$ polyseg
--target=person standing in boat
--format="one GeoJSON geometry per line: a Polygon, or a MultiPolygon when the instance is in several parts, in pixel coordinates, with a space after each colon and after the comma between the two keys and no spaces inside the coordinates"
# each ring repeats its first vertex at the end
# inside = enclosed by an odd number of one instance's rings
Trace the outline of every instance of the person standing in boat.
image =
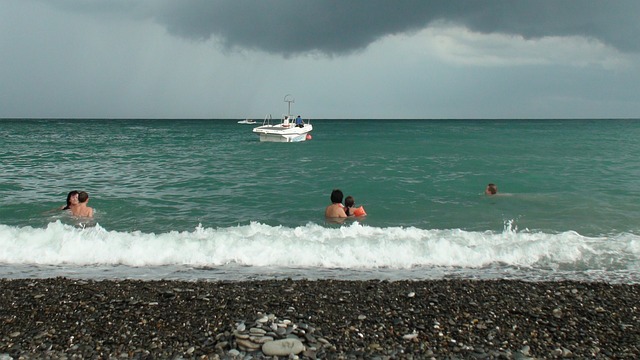
{"type": "Polygon", "coordinates": [[[304,123],[300,115],[298,115],[295,121],[296,125],[296,127],[303,127],[304,125],[304,123]]]}

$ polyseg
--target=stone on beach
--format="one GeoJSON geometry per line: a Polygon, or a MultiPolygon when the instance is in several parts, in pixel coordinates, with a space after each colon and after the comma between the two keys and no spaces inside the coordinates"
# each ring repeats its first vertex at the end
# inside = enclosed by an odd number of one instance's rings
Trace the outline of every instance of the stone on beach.
{"type": "Polygon", "coordinates": [[[271,341],[266,343],[262,345],[262,351],[265,355],[272,356],[284,356],[292,354],[296,355],[300,353],[305,350],[305,348],[301,341],[297,339],[290,339],[283,339],[271,341]]]}

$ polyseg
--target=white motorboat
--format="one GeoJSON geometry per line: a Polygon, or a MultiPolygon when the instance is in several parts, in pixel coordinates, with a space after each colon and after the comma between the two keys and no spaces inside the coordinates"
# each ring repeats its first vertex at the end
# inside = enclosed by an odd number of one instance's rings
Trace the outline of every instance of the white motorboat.
{"type": "Polygon", "coordinates": [[[256,124],[256,121],[252,119],[246,119],[244,120],[239,121],[236,123],[241,124],[256,124]]]}
{"type": "Polygon", "coordinates": [[[266,116],[261,126],[253,128],[253,132],[259,135],[260,141],[267,142],[300,142],[312,139],[309,133],[314,129],[309,120],[304,121],[300,124],[296,124],[296,117],[291,115],[291,103],[296,102],[291,95],[286,95],[284,101],[288,103],[288,113],[281,119],[279,123],[275,123],[270,114],[266,116]]]}

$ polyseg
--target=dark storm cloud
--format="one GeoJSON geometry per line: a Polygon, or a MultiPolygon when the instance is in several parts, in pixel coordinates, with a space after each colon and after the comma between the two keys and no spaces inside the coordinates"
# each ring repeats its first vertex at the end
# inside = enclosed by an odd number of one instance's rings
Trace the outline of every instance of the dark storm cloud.
{"type": "Polygon", "coordinates": [[[153,3],[156,21],[167,28],[170,33],[187,38],[204,40],[214,37],[230,48],[236,47],[255,49],[286,55],[316,51],[327,54],[345,54],[362,49],[385,35],[416,31],[439,21],[460,25],[481,33],[501,33],[533,38],[548,36],[582,36],[595,39],[626,52],[637,52],[640,48],[638,38],[640,34],[640,1],[632,0],[606,1],[559,1],[555,0],[519,1],[508,0],[474,1],[450,0],[433,1],[419,0],[345,0],[304,1],[294,0],[218,0],[184,0],[153,3]]]}

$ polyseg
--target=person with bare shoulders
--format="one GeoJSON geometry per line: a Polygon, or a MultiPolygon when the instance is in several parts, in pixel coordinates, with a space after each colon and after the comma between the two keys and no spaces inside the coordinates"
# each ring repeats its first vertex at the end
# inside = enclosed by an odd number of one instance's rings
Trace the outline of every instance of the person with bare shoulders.
{"type": "Polygon", "coordinates": [[[486,186],[485,193],[487,195],[496,195],[498,191],[497,186],[496,184],[490,183],[486,186]]]}
{"type": "Polygon", "coordinates": [[[88,192],[80,191],[77,196],[78,202],[76,206],[70,208],[73,215],[80,217],[93,218],[93,208],[87,206],[89,198],[88,192]]]}
{"type": "Polygon", "coordinates": [[[330,218],[347,218],[347,214],[345,212],[344,205],[342,204],[343,196],[344,196],[342,191],[338,189],[334,189],[331,194],[331,200],[332,204],[326,207],[325,212],[325,217],[330,218]]]}

